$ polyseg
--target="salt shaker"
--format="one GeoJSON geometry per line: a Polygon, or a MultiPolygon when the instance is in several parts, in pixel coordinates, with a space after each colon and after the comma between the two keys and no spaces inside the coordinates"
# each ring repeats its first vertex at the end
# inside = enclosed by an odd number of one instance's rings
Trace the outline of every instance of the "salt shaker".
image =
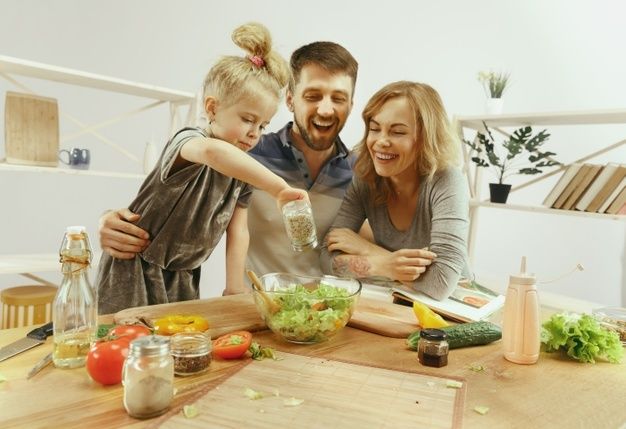
{"type": "Polygon", "coordinates": [[[507,291],[505,302],[502,337],[505,359],[518,364],[534,364],[538,361],[540,346],[540,328],[539,305],[536,284],[536,279],[534,275],[526,272],[526,257],[522,257],[520,274],[510,276],[510,281],[507,291]]]}
{"type": "Polygon", "coordinates": [[[296,251],[301,251],[314,248],[318,245],[316,230],[311,206],[309,202],[305,200],[294,200],[284,205],[282,209],[283,214],[283,218],[287,233],[292,243],[292,248],[296,251]]]}
{"type": "Polygon", "coordinates": [[[170,341],[167,337],[153,335],[140,337],[134,340],[130,344],[129,354],[125,362],[123,372],[124,398],[124,406],[130,416],[138,418],[150,418],[162,414],[168,410],[173,398],[173,385],[174,371],[173,359],[170,353],[170,341]]]}

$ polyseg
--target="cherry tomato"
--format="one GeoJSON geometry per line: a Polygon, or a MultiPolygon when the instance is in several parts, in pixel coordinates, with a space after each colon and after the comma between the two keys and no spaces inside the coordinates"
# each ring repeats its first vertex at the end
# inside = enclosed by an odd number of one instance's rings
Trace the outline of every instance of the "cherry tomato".
{"type": "Polygon", "coordinates": [[[237,359],[242,357],[250,347],[252,340],[252,334],[247,331],[239,331],[224,335],[216,339],[213,343],[213,355],[223,359],[237,359]]]}
{"type": "Polygon", "coordinates": [[[182,332],[204,332],[210,327],[206,319],[200,316],[194,315],[189,316],[179,315],[170,315],[157,319],[154,324],[155,334],[162,335],[171,335],[182,332]]]}
{"type": "Polygon", "coordinates": [[[123,337],[128,337],[130,342],[137,337],[144,336],[152,334],[151,333],[150,329],[142,325],[122,325],[112,328],[108,333],[109,336],[113,336],[118,338],[123,337]]]}
{"type": "Polygon", "coordinates": [[[120,383],[122,379],[122,368],[129,351],[130,338],[127,336],[111,340],[104,340],[96,342],[91,348],[87,356],[86,363],[86,368],[91,378],[95,381],[104,385],[111,385],[120,383]]]}

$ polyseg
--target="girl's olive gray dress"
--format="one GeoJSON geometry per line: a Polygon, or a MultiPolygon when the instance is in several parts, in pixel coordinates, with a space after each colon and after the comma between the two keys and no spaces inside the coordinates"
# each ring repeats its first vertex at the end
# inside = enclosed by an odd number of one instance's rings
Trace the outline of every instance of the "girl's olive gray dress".
{"type": "Polygon", "coordinates": [[[151,243],[142,253],[129,260],[116,259],[105,252],[100,260],[97,277],[99,314],[113,313],[125,308],[173,302],[199,298],[200,265],[207,260],[228,226],[236,205],[247,207],[252,190],[250,185],[222,174],[203,164],[193,164],[177,171],[171,170],[183,144],[196,137],[209,137],[208,131],[198,128],[185,128],[177,133],[166,145],[156,166],[143,183],[136,198],[129,206],[129,210],[142,216],[136,224],[150,234],[151,243]]]}

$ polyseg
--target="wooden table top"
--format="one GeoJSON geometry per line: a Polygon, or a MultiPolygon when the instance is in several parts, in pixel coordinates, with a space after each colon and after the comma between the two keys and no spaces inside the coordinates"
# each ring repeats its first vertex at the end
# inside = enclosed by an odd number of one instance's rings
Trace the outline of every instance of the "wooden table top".
{"type": "MultiPolygon", "coordinates": [[[[282,342],[269,331],[254,333],[255,341],[282,351],[303,355],[351,361],[358,363],[443,376],[461,377],[467,381],[467,391],[463,421],[465,428],[570,428],[574,427],[613,428],[626,427],[626,410],[624,403],[626,388],[626,364],[611,364],[604,362],[581,364],[560,355],[542,353],[537,364],[527,366],[510,363],[503,358],[500,342],[485,346],[452,350],[449,355],[449,364],[442,368],[423,367],[418,363],[416,353],[405,349],[404,340],[389,338],[347,327],[328,342],[314,345],[298,345],[282,342]],[[477,406],[490,407],[487,415],[481,415],[472,410],[477,406]],[[484,371],[476,372],[469,368],[477,364],[484,366],[484,371]]],[[[69,370],[57,369],[50,365],[28,381],[25,376],[36,362],[52,350],[52,337],[46,343],[0,363],[0,375],[7,380],[0,382],[0,428],[26,427],[31,428],[47,427],[80,428],[145,427],[154,420],[141,421],[127,416],[122,403],[123,389],[121,385],[104,387],[90,380],[84,368],[69,370]]],[[[201,375],[175,379],[176,395],[173,406],[188,402],[207,382],[221,376],[239,362],[214,360],[208,373],[201,375]]],[[[31,328],[0,330],[0,346],[22,338],[31,328]]],[[[101,321],[106,324],[111,318],[104,316],[101,321]]]]}

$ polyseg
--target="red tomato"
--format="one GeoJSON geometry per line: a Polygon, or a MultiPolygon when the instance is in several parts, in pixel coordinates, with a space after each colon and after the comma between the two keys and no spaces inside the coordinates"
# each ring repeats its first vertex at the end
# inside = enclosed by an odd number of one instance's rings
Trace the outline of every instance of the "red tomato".
{"type": "Polygon", "coordinates": [[[252,340],[252,334],[247,331],[239,331],[224,335],[216,339],[213,343],[213,355],[223,359],[237,359],[242,357],[250,347],[252,340]]]}
{"type": "Polygon", "coordinates": [[[151,335],[150,329],[142,325],[122,325],[112,328],[108,333],[109,336],[120,337],[129,337],[130,342],[131,341],[136,338],[142,336],[151,335]]]}
{"type": "Polygon", "coordinates": [[[130,338],[126,336],[120,338],[108,341],[104,340],[95,343],[90,350],[87,356],[86,363],[86,368],[91,378],[95,381],[104,385],[111,385],[120,383],[122,379],[122,368],[129,351],[130,338]]]}

